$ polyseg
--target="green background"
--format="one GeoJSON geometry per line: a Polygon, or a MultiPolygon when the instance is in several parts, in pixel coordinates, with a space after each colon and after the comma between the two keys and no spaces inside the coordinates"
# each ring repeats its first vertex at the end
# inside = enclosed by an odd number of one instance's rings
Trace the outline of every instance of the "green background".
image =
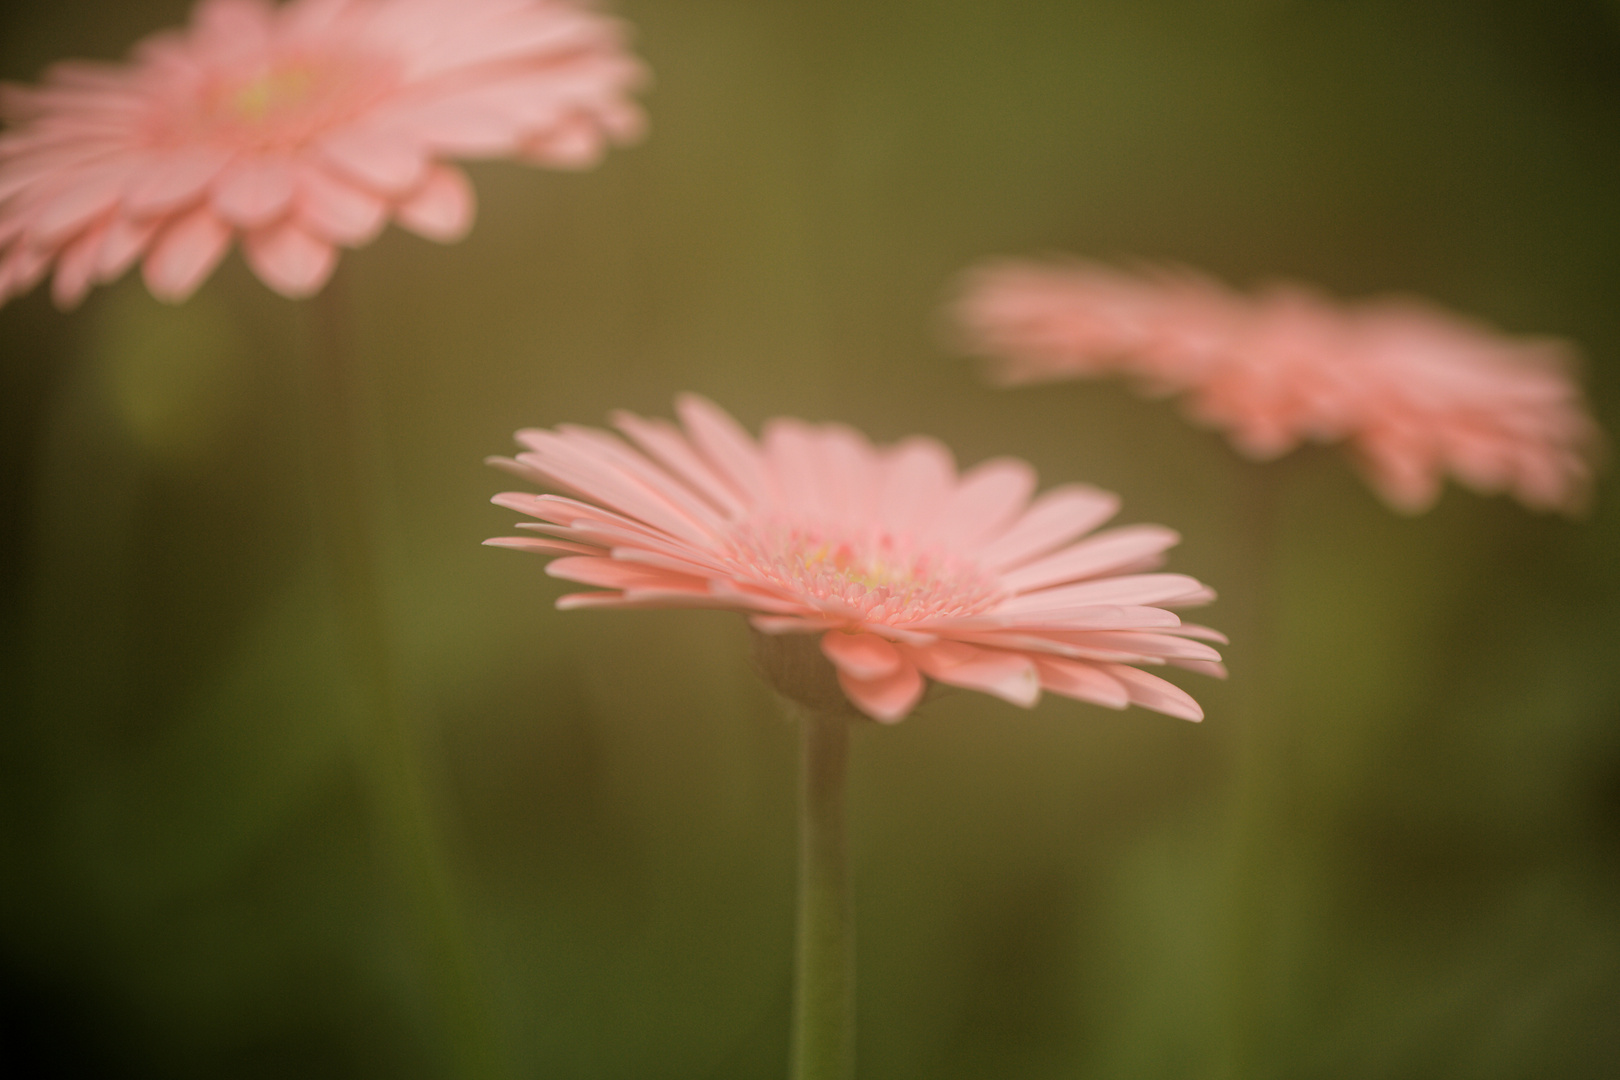
{"type": "MultiPolygon", "coordinates": [[[[580,175],[479,164],[479,222],[466,242],[442,248],[396,230],[344,258],[343,285],[385,448],[382,556],[396,645],[424,714],[424,745],[488,1039],[506,1076],[639,1080],[785,1075],[793,906],[795,733],[750,669],[742,620],[719,612],[559,613],[540,559],[479,547],[515,518],[486,500],[511,484],[479,463],[522,426],[601,422],[617,406],[662,416],[679,390],[707,393],[752,428],[772,414],[847,421],[886,441],[921,431],[946,440],[964,464],[1002,453],[1032,460],[1046,485],[1082,479],[1122,493],[1125,521],[1164,522],[1186,535],[1171,564],[1223,593],[1204,619],[1235,634],[1229,683],[1178,677],[1209,710],[1204,725],[1050,699],[1029,714],[978,694],[953,694],[855,740],[853,803],[860,946],[859,1053],[863,1078],[1486,1078],[1614,1076],[1620,1057],[1620,493],[1605,481],[1587,520],[1571,523],[1453,488],[1422,518],[1392,515],[1330,449],[1252,467],[1168,407],[1098,383],[993,391],[949,348],[939,311],[957,272],[987,255],[1053,252],[1181,260],[1241,285],[1298,276],[1343,295],[1414,291],[1513,329],[1580,341],[1599,422],[1620,431],[1620,5],[1589,0],[1028,0],[623,0],[653,70],[650,140],[580,175]]],[[[0,309],[0,578],[6,714],[0,725],[0,1019],[14,1075],[191,1078],[456,1076],[438,996],[363,790],[366,771],[310,491],[325,462],[309,437],[301,352],[309,311],[268,292],[233,257],[184,307],[163,307],[131,276],[63,316],[40,291],[0,309]]],[[[29,81],[54,57],[118,57],[138,35],[185,18],[175,1],[25,0],[0,13],[0,76],[29,81]]]]}

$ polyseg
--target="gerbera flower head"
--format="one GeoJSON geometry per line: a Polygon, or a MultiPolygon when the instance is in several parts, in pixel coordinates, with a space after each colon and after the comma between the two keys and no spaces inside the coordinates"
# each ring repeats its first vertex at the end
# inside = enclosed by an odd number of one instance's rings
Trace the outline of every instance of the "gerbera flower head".
{"type": "Polygon", "coordinates": [[[1137,525],[1093,532],[1119,510],[1116,496],[1081,484],[1058,487],[1031,501],[1037,480],[1029,464],[1009,458],[990,460],[960,475],[947,448],[926,437],[877,448],[852,428],[781,419],[768,422],[758,443],[717,405],[686,395],[676,402],[682,426],[620,412],[613,421],[629,442],[602,430],[574,426],[518,432],[524,453],[490,461],[527,480],[578,495],[502,493],[493,502],[540,520],[522,527],[543,535],[495,538],[486,543],[554,556],[549,574],[602,589],[562,596],[559,608],[712,606],[737,610],[765,635],[815,635],[849,703],[874,720],[897,721],[912,711],[929,680],[983,691],[1027,707],[1045,690],[1118,709],[1132,703],[1195,721],[1204,715],[1191,696],[1140,667],[1169,663],[1219,675],[1218,632],[1182,623],[1172,609],[1208,603],[1214,593],[1189,576],[1153,572],[1180,537],[1161,526],[1137,525]]]}
{"type": "Polygon", "coordinates": [[[1119,375],[1153,394],[1178,395],[1193,419],[1226,434],[1239,451],[1258,461],[1283,455],[1306,441],[1344,442],[1373,487],[1393,508],[1417,513],[1432,505],[1447,474],[1479,492],[1509,491],[1532,509],[1574,511],[1583,506],[1602,439],[1573,376],[1574,358],[1568,345],[1548,339],[1511,337],[1419,301],[1383,299],[1345,305],[1301,285],[1280,284],[1247,297],[1191,271],[1150,268],[1133,274],[1094,263],[1004,261],[971,272],[952,313],[969,349],[990,359],[992,376],[1006,384],[1119,375]]]}
{"type": "Polygon", "coordinates": [[[1531,509],[1573,512],[1584,508],[1604,441],[1573,375],[1578,359],[1566,342],[1544,338],[1511,338],[1416,300],[1389,300],[1363,304],[1353,315],[1351,345],[1365,375],[1370,398],[1350,437],[1350,448],[1370,481],[1390,504],[1413,513],[1432,505],[1445,474],[1480,492],[1508,492],[1531,509]]]}
{"type": "Polygon", "coordinates": [[[50,69],[41,87],[5,87],[0,109],[10,128],[0,137],[0,302],[27,290],[54,267],[53,298],[65,308],[140,260],[152,293],[172,302],[190,296],[239,237],[249,266],[270,288],[294,298],[319,291],[335,265],[337,247],[365,245],[392,219],[423,236],[447,242],[464,236],[475,212],[471,186],[451,159],[510,157],[560,169],[590,165],[608,143],[632,140],[641,131],[642,115],[629,95],[644,79],[644,67],[625,49],[622,24],[568,0],[295,0],[277,7],[268,0],[201,0],[188,27],[141,41],[127,65],[64,63],[50,69]]]}

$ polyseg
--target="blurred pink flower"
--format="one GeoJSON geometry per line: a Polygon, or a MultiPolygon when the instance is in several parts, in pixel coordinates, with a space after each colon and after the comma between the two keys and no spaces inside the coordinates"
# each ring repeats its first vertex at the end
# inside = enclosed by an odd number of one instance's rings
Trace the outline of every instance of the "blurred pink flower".
{"type": "Polygon", "coordinates": [[[1004,262],[988,264],[969,275],[954,312],[970,349],[991,359],[993,375],[1006,384],[1112,375],[1127,377],[1148,393],[1180,395],[1193,419],[1225,433],[1243,454],[1259,460],[1283,455],[1304,441],[1345,442],[1372,486],[1393,508],[1417,513],[1431,506],[1447,473],[1480,492],[1508,491],[1533,509],[1575,511],[1585,502],[1601,438],[1572,373],[1575,364],[1568,345],[1548,339],[1514,338],[1415,300],[1389,299],[1343,305],[1300,285],[1275,285],[1249,298],[1190,271],[1150,269],[1136,275],[1089,262],[1004,262]]]}
{"type": "Polygon", "coordinates": [[[510,157],[560,169],[590,165],[608,142],[633,140],[642,128],[642,113],[627,95],[645,79],[643,65],[625,50],[623,25],[566,0],[296,0],[278,7],[264,0],[201,0],[188,27],[140,42],[127,65],[67,63],[51,68],[40,88],[5,87],[0,109],[11,126],[0,138],[0,302],[31,288],[54,265],[54,300],[66,308],[143,257],[146,284],[161,299],[182,301],[207,277],[239,235],[248,264],[268,286],[289,297],[318,292],[336,264],[336,247],[368,244],[391,218],[435,241],[456,241],[471,227],[475,201],[466,176],[446,159],[510,157]]]}
{"type": "Polygon", "coordinates": [[[635,447],[602,430],[574,426],[518,432],[526,451],[515,459],[489,459],[528,480],[573,491],[587,501],[553,495],[502,493],[493,502],[547,523],[523,525],[548,536],[494,538],[487,543],[558,556],[547,568],[552,576],[612,590],[564,595],[557,607],[717,607],[741,611],[766,634],[816,634],[848,700],[874,720],[904,719],[925,691],[925,677],[1032,707],[1043,690],[1119,709],[1131,703],[1194,721],[1204,714],[1181,689],[1135,666],[1170,663],[1221,676],[1218,653],[1202,641],[1225,641],[1216,631],[1182,623],[1168,608],[1206,604],[1214,593],[1189,576],[1150,572],[1180,537],[1159,525],[1132,525],[1086,536],[1118,511],[1116,496],[1087,486],[1063,485],[1030,502],[1037,481],[1031,466],[1008,457],[985,462],[959,477],[950,451],[932,439],[914,438],[880,449],[850,428],[780,418],[767,423],[759,444],[719,407],[693,395],[676,402],[684,427],[620,412],[613,421],[635,447]]]}

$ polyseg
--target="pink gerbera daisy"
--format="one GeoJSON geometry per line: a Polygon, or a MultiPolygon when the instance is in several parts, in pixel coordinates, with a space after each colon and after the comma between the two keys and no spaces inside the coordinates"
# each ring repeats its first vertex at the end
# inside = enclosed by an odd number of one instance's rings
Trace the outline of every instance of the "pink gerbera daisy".
{"type": "Polygon", "coordinates": [[[1249,298],[1187,271],[1149,270],[1138,275],[1079,261],[992,263],[971,275],[954,312],[971,349],[992,359],[995,373],[1006,384],[1120,374],[1155,393],[1180,395],[1192,417],[1226,434],[1240,451],[1255,459],[1276,458],[1306,441],[1345,442],[1378,494],[1399,510],[1417,513],[1433,503],[1445,474],[1482,492],[1509,491],[1531,508],[1575,511],[1584,504],[1600,439],[1572,373],[1574,362],[1567,345],[1546,339],[1514,338],[1416,301],[1386,299],[1344,305],[1299,285],[1275,285],[1249,298]]]}
{"type": "Polygon", "coordinates": [[[581,497],[504,492],[493,501],[546,523],[521,526],[549,535],[492,539],[487,543],[554,556],[549,574],[607,590],[563,595],[558,607],[719,607],[743,611],[764,635],[815,634],[849,702],[874,720],[899,721],[918,703],[928,680],[984,691],[1028,708],[1044,690],[1117,709],[1132,703],[1195,721],[1204,714],[1186,692],[1138,667],[1168,663],[1222,675],[1213,630],[1182,623],[1170,609],[1208,603],[1214,594],[1190,576],[1151,572],[1180,537],[1159,525],[1132,525],[1091,534],[1119,509],[1116,496],[1084,485],[1061,486],[1030,502],[1037,481],[1030,465],[1007,457],[988,461],[959,476],[949,450],[934,440],[916,437],[882,449],[847,427],[778,419],[767,422],[759,444],[717,405],[686,395],[676,403],[684,427],[620,412],[613,423],[634,445],[601,430],[572,426],[517,433],[527,452],[490,461],[538,484],[560,487],[581,497]]]}
{"type": "Polygon", "coordinates": [[[1538,510],[1578,511],[1586,501],[1603,439],[1571,374],[1576,361],[1566,343],[1547,339],[1508,338],[1485,327],[1418,302],[1393,300],[1365,304],[1354,312],[1352,344],[1373,397],[1350,436],[1351,450],[1372,484],[1393,506],[1419,512],[1435,501],[1443,474],[1481,492],[1510,492],[1524,504],[1538,510]]]}
{"type": "Polygon", "coordinates": [[[264,0],[201,0],[188,28],[148,38],[126,65],[71,63],[55,66],[39,88],[6,87],[0,108],[11,128],[0,137],[0,301],[27,290],[54,266],[53,297],[63,308],[77,303],[93,284],[114,279],[140,258],[148,287],[163,300],[183,300],[206,278],[238,236],[249,265],[266,284],[286,296],[307,296],[321,288],[335,265],[337,247],[365,245],[391,218],[426,237],[449,242],[466,233],[473,216],[473,194],[465,175],[446,159],[513,157],[552,167],[588,166],[608,142],[632,140],[641,129],[641,112],[628,96],[644,79],[644,67],[625,50],[622,24],[566,0],[294,0],[278,7],[264,0]]]}

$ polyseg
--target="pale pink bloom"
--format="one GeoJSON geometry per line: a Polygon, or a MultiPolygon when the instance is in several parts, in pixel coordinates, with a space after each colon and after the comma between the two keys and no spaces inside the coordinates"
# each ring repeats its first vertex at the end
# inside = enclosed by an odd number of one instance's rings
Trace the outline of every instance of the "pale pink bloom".
{"type": "Polygon", "coordinates": [[[1364,304],[1353,313],[1351,346],[1374,398],[1349,436],[1351,449],[1372,484],[1393,506],[1416,513],[1435,501],[1442,476],[1448,474],[1479,492],[1507,492],[1532,509],[1574,511],[1585,505],[1603,439],[1572,376],[1576,360],[1567,344],[1552,339],[1512,338],[1416,301],[1393,300],[1364,304]]]}
{"type": "Polygon", "coordinates": [[[985,265],[969,275],[955,314],[968,333],[970,344],[992,361],[991,374],[1006,385],[1121,374],[1151,393],[1175,393],[1197,384],[1223,355],[1244,314],[1242,299],[1214,282],[1184,270],[1151,269],[1137,276],[1102,265],[1074,260],[1045,263],[1005,260],[985,265]]]}
{"type": "Polygon", "coordinates": [[[1137,666],[1169,663],[1220,675],[1219,654],[1204,641],[1225,641],[1213,630],[1185,624],[1169,609],[1204,604],[1214,593],[1184,574],[1152,573],[1179,536],[1160,525],[1133,525],[1092,533],[1119,509],[1116,496],[1081,484],[1058,487],[1031,501],[1037,480],[1029,464],[1007,457],[988,461],[959,476],[949,450],[929,438],[879,448],[850,428],[781,418],[768,422],[758,443],[717,405],[686,395],[676,402],[683,427],[619,412],[613,420],[630,444],[602,430],[572,426],[517,433],[527,452],[495,463],[530,481],[571,491],[581,498],[504,492],[493,501],[546,523],[522,525],[546,536],[493,538],[489,543],[553,556],[550,575],[610,590],[565,595],[557,607],[719,607],[745,612],[757,630],[770,634],[816,634],[850,702],[873,719],[890,722],[905,718],[924,693],[926,680],[980,690],[1028,708],[1044,690],[1117,709],[1132,703],[1195,721],[1203,712],[1188,694],[1137,666]]]}
{"type": "Polygon", "coordinates": [[[1584,504],[1600,439],[1575,380],[1569,347],[1547,339],[1514,338],[1413,300],[1378,300],[1344,305],[1300,285],[1274,285],[1249,298],[1186,270],[1124,271],[1081,261],[1039,263],[1009,261],[989,264],[969,275],[954,314],[970,349],[991,359],[993,377],[1006,384],[1119,375],[1151,393],[1179,396],[1193,419],[1225,433],[1243,454],[1262,461],[1287,453],[1304,441],[1345,442],[1378,494],[1397,509],[1414,513],[1430,507],[1446,474],[1481,492],[1509,491],[1531,508],[1574,511],[1584,504]]]}
{"type": "Polygon", "coordinates": [[[249,266],[271,288],[293,298],[318,292],[335,266],[337,246],[363,246],[392,219],[427,238],[449,242],[466,234],[475,210],[467,177],[449,159],[514,158],[545,166],[573,169],[594,163],[607,143],[633,140],[642,128],[641,112],[628,95],[644,80],[644,67],[625,49],[622,24],[567,0],[294,0],[279,7],[265,0],[201,0],[188,27],[147,38],[124,65],[68,63],[51,68],[40,88],[6,87],[0,108],[11,127],[0,137],[0,302],[29,289],[54,266],[53,297],[66,308],[140,259],[151,292],[171,302],[190,296],[239,237],[249,266]]]}
{"type": "MultiPolygon", "coordinates": [[[[1194,364],[1179,368],[1186,376],[1180,388],[1187,410],[1198,422],[1225,432],[1241,453],[1255,460],[1271,460],[1296,448],[1302,441],[1333,442],[1351,435],[1374,402],[1373,390],[1360,370],[1347,313],[1313,291],[1283,284],[1269,288],[1251,300],[1234,296],[1233,315],[1222,324],[1223,338],[1194,364]]],[[[1174,356],[1156,358],[1159,366],[1175,369],[1174,356]]]]}

